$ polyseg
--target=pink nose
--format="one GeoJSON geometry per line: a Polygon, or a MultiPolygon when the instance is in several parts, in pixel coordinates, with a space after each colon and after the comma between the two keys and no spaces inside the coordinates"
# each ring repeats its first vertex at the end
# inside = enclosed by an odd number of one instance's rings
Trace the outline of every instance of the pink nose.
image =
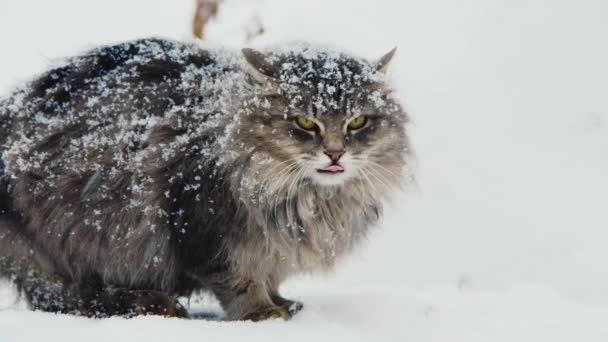
{"type": "Polygon", "coordinates": [[[323,152],[333,161],[331,162],[335,162],[339,161],[339,160],[345,152],[346,151],[325,151],[327,152],[323,152]]]}

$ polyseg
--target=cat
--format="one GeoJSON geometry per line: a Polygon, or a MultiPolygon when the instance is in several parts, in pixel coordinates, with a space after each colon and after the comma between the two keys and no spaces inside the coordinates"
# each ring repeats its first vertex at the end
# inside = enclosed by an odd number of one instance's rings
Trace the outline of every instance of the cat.
{"type": "Polygon", "coordinates": [[[278,286],[291,275],[332,270],[337,260],[351,252],[380,220],[383,204],[391,193],[402,186],[411,148],[406,132],[407,115],[391,89],[385,73],[395,50],[372,62],[330,49],[301,43],[260,51],[246,48],[239,52],[205,49],[197,44],[158,39],[144,39],[98,48],[69,60],[21,87],[0,103],[0,276],[13,282],[32,309],[92,317],[131,316],[151,314],[188,318],[188,312],[176,298],[207,290],[216,295],[228,320],[288,319],[303,308],[302,303],[281,297],[278,286]]]}

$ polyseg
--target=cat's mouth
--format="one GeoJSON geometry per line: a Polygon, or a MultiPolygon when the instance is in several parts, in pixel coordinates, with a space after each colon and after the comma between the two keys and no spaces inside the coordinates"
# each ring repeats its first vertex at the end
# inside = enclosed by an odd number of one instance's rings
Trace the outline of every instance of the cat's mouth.
{"type": "Polygon", "coordinates": [[[337,173],[341,173],[345,171],[344,167],[336,163],[332,163],[334,164],[331,164],[322,169],[317,169],[317,172],[322,173],[330,173],[328,174],[337,173]]]}

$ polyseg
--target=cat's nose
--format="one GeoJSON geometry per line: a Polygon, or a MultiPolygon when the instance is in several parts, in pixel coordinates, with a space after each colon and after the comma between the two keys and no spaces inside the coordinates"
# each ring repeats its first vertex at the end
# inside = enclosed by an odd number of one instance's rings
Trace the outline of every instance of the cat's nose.
{"type": "Polygon", "coordinates": [[[325,151],[324,153],[330,158],[332,162],[338,162],[340,158],[344,155],[345,151],[325,151]]]}

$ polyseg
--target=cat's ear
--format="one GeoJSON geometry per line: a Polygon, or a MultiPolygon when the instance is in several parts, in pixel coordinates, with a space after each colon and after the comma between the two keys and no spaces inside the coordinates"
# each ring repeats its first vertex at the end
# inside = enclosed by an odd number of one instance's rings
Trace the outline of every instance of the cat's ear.
{"type": "Polygon", "coordinates": [[[247,70],[254,80],[258,82],[263,84],[269,81],[274,81],[278,77],[279,71],[278,67],[272,63],[268,57],[262,53],[250,48],[243,48],[242,53],[248,65],[247,70]]]}
{"type": "Polygon", "coordinates": [[[394,48],[384,55],[376,62],[375,66],[376,70],[383,73],[386,72],[397,50],[397,47],[394,47],[394,48]]]}

